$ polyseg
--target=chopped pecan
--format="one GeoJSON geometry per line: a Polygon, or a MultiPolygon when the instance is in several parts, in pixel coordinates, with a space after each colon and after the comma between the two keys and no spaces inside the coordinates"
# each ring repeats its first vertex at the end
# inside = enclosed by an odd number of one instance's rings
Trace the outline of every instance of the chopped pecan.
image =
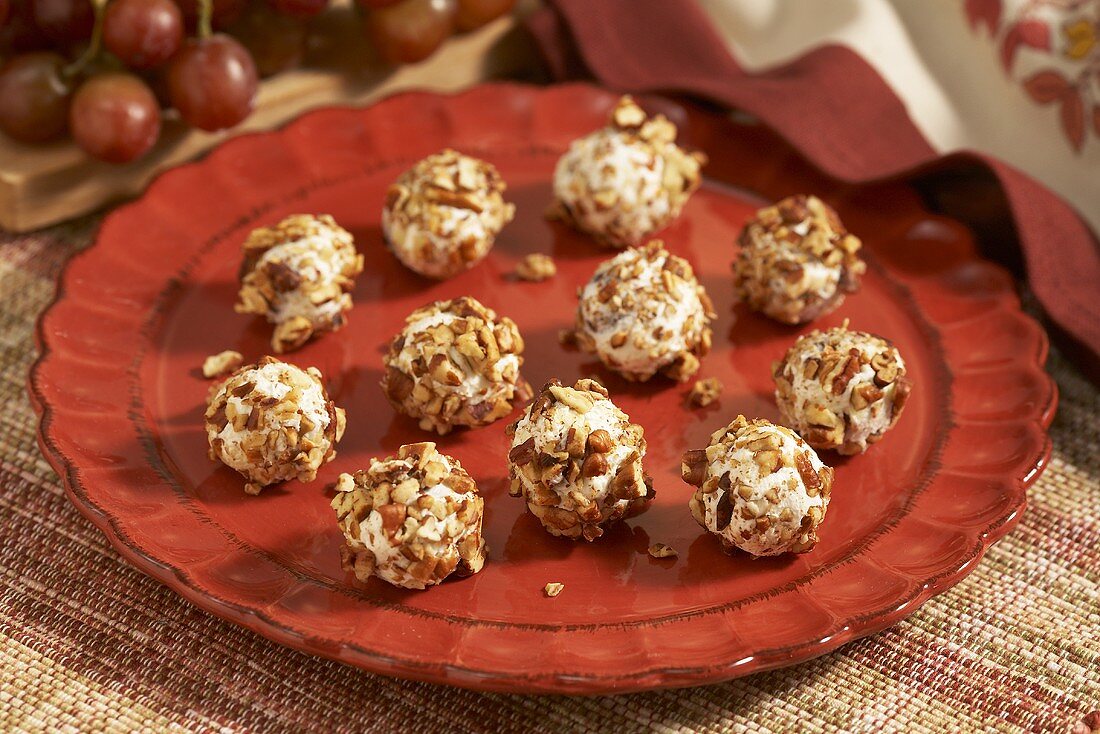
{"type": "Polygon", "coordinates": [[[698,450],[690,450],[684,453],[682,458],[681,471],[682,479],[687,483],[694,486],[701,487],[705,478],[708,465],[706,450],[698,450]]]}
{"type": "Polygon", "coordinates": [[[531,437],[521,444],[512,448],[509,453],[509,461],[514,464],[521,466],[530,463],[534,460],[536,455],[535,444],[535,439],[531,437]]]}
{"type": "Polygon", "coordinates": [[[674,557],[678,555],[676,550],[670,546],[664,543],[654,543],[648,547],[648,553],[651,557],[659,559],[674,557]]]}
{"type": "Polygon", "coordinates": [[[584,458],[581,470],[581,477],[589,478],[603,475],[610,469],[605,454],[601,453],[590,453],[584,458]]]}
{"type": "Polygon", "coordinates": [[[556,275],[557,269],[553,259],[542,253],[533,253],[524,257],[516,266],[515,273],[519,279],[534,282],[546,280],[556,275]]]}
{"type": "Polygon", "coordinates": [[[587,451],[597,453],[607,453],[612,449],[613,445],[610,434],[604,429],[597,429],[589,434],[587,441],[587,451]]]}

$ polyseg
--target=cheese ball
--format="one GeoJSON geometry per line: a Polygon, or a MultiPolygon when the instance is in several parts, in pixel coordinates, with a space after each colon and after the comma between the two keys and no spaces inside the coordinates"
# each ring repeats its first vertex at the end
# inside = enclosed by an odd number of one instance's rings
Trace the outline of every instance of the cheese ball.
{"type": "Polygon", "coordinates": [[[702,153],[689,153],[676,145],[677,127],[661,114],[651,118],[628,96],[624,96],[611,113],[609,125],[574,142],[557,163],[553,181],[556,204],[551,213],[610,247],[621,248],[641,243],[648,236],[670,224],[680,213],[690,196],[701,183],[700,169],[707,159],[702,153]]]}
{"type": "Polygon", "coordinates": [[[407,267],[420,275],[439,280],[450,278],[472,267],[488,254],[500,230],[514,218],[515,206],[503,200],[506,185],[495,167],[484,161],[446,149],[418,162],[389,187],[382,215],[382,230],[386,241],[396,257],[407,267]]]}
{"type": "Polygon", "coordinates": [[[627,415],[609,399],[607,390],[595,380],[581,379],[573,387],[566,387],[556,380],[547,384],[512,428],[513,438],[509,455],[510,495],[525,498],[528,509],[552,535],[593,541],[602,536],[606,528],[620,519],[637,514],[644,510],[654,495],[650,478],[644,473],[642,461],[647,450],[641,426],[631,423],[627,415]]]}
{"type": "Polygon", "coordinates": [[[848,330],[846,321],[844,326],[802,336],[773,367],[776,399],[783,421],[799,432],[808,443],[818,449],[835,449],[838,453],[848,455],[861,453],[878,440],[896,423],[911,391],[912,381],[907,377],[905,364],[899,352],[890,342],[876,335],[848,330]]]}
{"type": "Polygon", "coordinates": [[[307,482],[315,479],[318,469],[336,456],[335,447],[342,437],[345,429],[345,414],[343,409],[335,407],[323,386],[321,373],[315,368],[302,369],[271,357],[264,357],[258,363],[242,367],[210,391],[205,418],[210,458],[236,470],[247,479],[245,492],[257,495],[264,486],[291,479],[307,482]]]}
{"type": "Polygon", "coordinates": [[[759,210],[743,229],[739,239],[740,251],[734,265],[736,294],[749,307],[785,324],[805,323],[833,310],[843,302],[845,296],[858,290],[867,265],[858,257],[861,241],[846,230],[833,209],[816,197],[800,195],[787,198],[774,205],[759,210]]]}
{"type": "Polygon", "coordinates": [[[757,557],[809,552],[818,541],[816,531],[826,516],[834,473],[799,436],[789,429],[763,420],[748,420],[740,414],[733,422],[713,434],[706,449],[687,451],[682,458],[683,480],[697,488],[689,502],[692,515],[701,526],[718,537],[725,552],[732,553],[735,548],[757,557]]]}
{"type": "Polygon", "coordinates": [[[631,248],[600,265],[593,277],[580,291],[575,336],[578,346],[595,355],[609,368],[631,381],[646,381],[659,372],[678,381],[688,380],[700,367],[700,358],[710,350],[712,334],[709,324],[715,315],[712,303],[687,262],[667,252],[660,241],[655,240],[640,248],[631,248]]]}
{"type": "Polygon", "coordinates": [[[352,305],[351,291],[356,277],[364,269],[363,257],[356,251],[352,236],[329,216],[295,215],[283,220],[273,227],[254,230],[243,245],[244,257],[240,271],[240,286],[235,310],[240,313],[262,315],[275,326],[271,344],[277,354],[297,349],[313,336],[343,327],[352,305]]]}
{"type": "Polygon", "coordinates": [[[383,391],[396,410],[418,420],[421,428],[444,435],[457,426],[486,425],[510,413],[515,402],[530,398],[530,389],[520,374],[524,343],[515,323],[507,317],[498,318],[496,313],[470,296],[452,300],[436,302],[415,311],[406,319],[406,326],[393,340],[384,359],[383,391]]]}
{"type": "Polygon", "coordinates": [[[363,582],[374,576],[401,588],[424,589],[439,584],[452,574],[463,577],[477,573],[484,566],[486,550],[482,529],[484,503],[473,480],[456,459],[438,452],[433,442],[401,445],[396,455],[382,460],[372,459],[369,469],[340,475],[332,503],[345,541],[341,551],[343,566],[363,582]]]}

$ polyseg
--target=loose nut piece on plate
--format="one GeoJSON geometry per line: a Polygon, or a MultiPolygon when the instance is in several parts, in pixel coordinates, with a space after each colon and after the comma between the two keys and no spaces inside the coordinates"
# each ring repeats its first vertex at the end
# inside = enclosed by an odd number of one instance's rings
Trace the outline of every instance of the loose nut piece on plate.
{"type": "Polygon", "coordinates": [[[876,335],[848,330],[846,320],[844,326],[803,335],[773,367],[776,400],[784,422],[799,432],[808,443],[818,449],[835,449],[838,453],[848,455],[862,453],[896,424],[912,389],[912,384],[900,353],[890,342],[876,335]]]}
{"type": "Polygon", "coordinates": [[[706,407],[717,401],[723,388],[721,381],[716,378],[712,377],[696,381],[688,395],[688,403],[693,406],[698,407],[706,407]]]}
{"type": "Polygon", "coordinates": [[[592,541],[602,536],[607,527],[622,518],[637,514],[644,510],[654,495],[649,477],[644,474],[642,462],[647,448],[641,426],[631,423],[627,415],[610,400],[606,389],[592,379],[580,379],[570,388],[555,380],[545,385],[520,419],[510,429],[513,433],[512,446],[508,456],[511,495],[525,498],[528,509],[552,535],[592,541]]]}
{"type": "Polygon", "coordinates": [[[546,596],[552,598],[558,596],[565,588],[564,584],[559,582],[549,582],[544,587],[544,592],[546,596]]]}
{"type": "Polygon", "coordinates": [[[570,148],[558,161],[553,181],[556,204],[550,214],[564,219],[577,229],[593,236],[603,244],[617,248],[635,245],[673,221],[701,182],[700,169],[707,159],[702,153],[688,153],[676,144],[677,127],[662,115],[650,117],[627,95],[621,99],[612,112],[608,126],[573,142],[570,148]]]}
{"type": "Polygon", "coordinates": [[[240,287],[235,308],[236,312],[262,315],[275,325],[271,347],[277,354],[294,350],[319,333],[343,328],[352,305],[351,291],[356,277],[363,269],[363,257],[356,251],[352,236],[329,216],[294,215],[283,220],[273,227],[254,230],[243,245],[244,257],[240,271],[240,287]]]}
{"type": "Polygon", "coordinates": [[[534,282],[543,281],[556,275],[557,270],[556,265],[551,257],[540,253],[533,253],[524,257],[516,266],[515,274],[519,279],[534,282]]]}
{"type": "Polygon", "coordinates": [[[469,576],[481,570],[485,561],[486,547],[482,536],[483,504],[474,481],[456,459],[438,452],[433,442],[401,445],[396,455],[381,460],[373,459],[369,468],[340,476],[337,482],[337,493],[331,503],[344,536],[343,565],[364,583],[373,575],[396,586],[413,589],[424,589],[440,583],[450,575],[469,576]]]}
{"type": "Polygon", "coordinates": [[[231,350],[226,350],[217,354],[209,356],[205,359],[202,368],[203,377],[209,379],[225,375],[239,368],[243,363],[243,355],[237,351],[231,350]]]}
{"type": "Polygon", "coordinates": [[[211,459],[222,462],[247,478],[245,492],[257,495],[264,486],[291,479],[307,482],[315,479],[318,469],[336,456],[335,448],[345,429],[345,410],[334,406],[323,385],[321,373],[315,368],[302,369],[271,357],[265,357],[257,363],[240,368],[224,381],[211,389],[205,414],[205,423],[211,459]]]}
{"type": "Polygon", "coordinates": [[[734,265],[736,293],[749,307],[783,323],[792,324],[805,323],[833,310],[843,302],[845,296],[858,290],[866,265],[857,255],[862,242],[847,231],[834,210],[815,196],[797,195],[759,210],[743,229],[739,239],[740,251],[734,265]]]}
{"type": "Polygon", "coordinates": [[[789,552],[803,553],[812,549],[817,541],[817,530],[826,515],[833,479],[833,470],[823,464],[812,449],[790,429],[762,420],[750,421],[739,415],[733,422],[713,434],[707,448],[685,452],[681,469],[684,481],[697,487],[689,503],[692,515],[701,526],[719,538],[726,553],[738,549],[756,556],[771,556],[789,552]]]}
{"type": "Polygon", "coordinates": [[[687,262],[664,249],[662,241],[655,240],[642,247],[628,249],[600,265],[590,281],[580,290],[575,333],[578,345],[586,351],[597,355],[606,366],[632,381],[646,381],[658,372],[678,381],[685,381],[698,370],[701,357],[709,352],[712,338],[710,322],[715,316],[712,303],[687,262]]]}
{"type": "Polygon", "coordinates": [[[648,547],[648,554],[652,557],[658,559],[672,558],[678,555],[677,551],[669,545],[662,543],[654,543],[648,547]]]}
{"type": "Polygon", "coordinates": [[[382,216],[382,229],[386,242],[400,261],[411,270],[429,278],[446,279],[465,271],[486,256],[502,228],[514,219],[515,207],[502,199],[506,186],[495,166],[448,148],[421,160],[403,174],[388,189],[382,216]]]}
{"type": "Polygon", "coordinates": [[[522,402],[530,396],[530,389],[520,374],[524,343],[515,323],[507,317],[498,318],[496,313],[470,296],[447,301],[439,301],[414,311],[406,320],[406,326],[393,340],[384,359],[383,391],[396,410],[417,419],[421,428],[445,434],[457,426],[486,425],[510,413],[515,402],[522,402]]]}

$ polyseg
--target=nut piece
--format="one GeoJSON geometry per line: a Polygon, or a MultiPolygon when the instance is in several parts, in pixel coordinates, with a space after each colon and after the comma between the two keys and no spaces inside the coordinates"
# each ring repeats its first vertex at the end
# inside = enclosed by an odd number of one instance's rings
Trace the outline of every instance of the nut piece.
{"type": "Polygon", "coordinates": [[[209,356],[205,359],[202,368],[202,373],[204,378],[209,379],[225,375],[239,368],[243,363],[243,355],[236,351],[230,350],[226,350],[217,354],[209,356]]]}
{"type": "Polygon", "coordinates": [[[669,545],[662,543],[654,543],[648,547],[648,553],[651,557],[659,559],[674,557],[678,555],[677,551],[669,545]]]}
{"type": "Polygon", "coordinates": [[[539,253],[533,253],[524,257],[517,265],[515,273],[519,279],[534,282],[546,280],[556,275],[557,269],[553,259],[547,255],[539,253]]]}
{"type": "Polygon", "coordinates": [[[304,370],[271,357],[265,357],[257,363],[240,368],[225,380],[210,390],[205,418],[210,458],[236,470],[248,480],[244,491],[256,495],[267,485],[294,478],[304,482],[313,481],[320,467],[335,457],[335,446],[342,437],[345,425],[344,410],[334,406],[323,385],[320,372],[314,367],[304,370]]]}
{"type": "Polygon", "coordinates": [[[240,271],[240,287],[235,310],[239,313],[263,315],[275,326],[271,346],[277,354],[297,349],[313,336],[342,328],[352,307],[351,289],[364,264],[363,257],[356,252],[352,236],[329,216],[293,215],[273,227],[254,230],[243,245],[244,257],[240,271]]]}
{"type": "Polygon", "coordinates": [[[606,366],[632,381],[646,381],[658,372],[678,381],[688,380],[697,370],[701,359],[710,349],[712,337],[710,322],[715,316],[712,303],[687,262],[665,250],[661,241],[653,240],[643,247],[628,249],[600,265],[587,285],[580,290],[575,332],[576,343],[584,350],[597,355],[606,366]]]}
{"type": "Polygon", "coordinates": [[[340,475],[336,485],[337,493],[331,503],[344,536],[342,559],[344,567],[364,583],[373,575],[396,586],[413,589],[424,589],[440,583],[450,575],[468,576],[482,570],[487,550],[482,535],[483,503],[474,481],[456,459],[438,452],[433,442],[401,445],[396,456],[372,460],[369,469],[340,475]]]}
{"type": "Polygon", "coordinates": [[[559,582],[550,582],[545,585],[544,590],[545,595],[550,598],[558,596],[565,588],[564,584],[559,582]]]}
{"type": "Polygon", "coordinates": [[[713,434],[706,449],[686,452],[683,461],[683,479],[697,488],[689,502],[692,515],[701,526],[718,537],[727,554],[739,549],[755,556],[772,556],[788,552],[803,553],[812,549],[817,541],[816,531],[825,517],[833,481],[833,470],[823,464],[812,449],[790,429],[762,420],[750,421],[739,415],[733,422],[713,434]]]}
{"type": "Polygon", "coordinates": [[[833,310],[843,302],[845,294],[857,292],[867,265],[858,257],[861,241],[846,230],[833,209],[814,196],[799,195],[790,197],[758,211],[755,217],[746,224],[739,238],[740,250],[734,266],[736,293],[749,307],[783,323],[792,324],[805,323],[833,310]]]}
{"type": "Polygon", "coordinates": [[[528,509],[552,535],[593,541],[602,536],[606,528],[619,519],[637,514],[644,510],[654,495],[649,477],[645,475],[642,464],[646,449],[642,428],[634,423],[609,399],[606,389],[592,379],[580,379],[571,387],[564,387],[556,380],[546,384],[518,421],[512,426],[513,440],[509,458],[510,494],[525,499],[528,509]]]}
{"type": "Polygon", "coordinates": [[[700,169],[707,159],[702,153],[688,153],[674,143],[677,133],[676,126],[661,114],[649,118],[630,96],[624,96],[612,112],[608,126],[575,141],[558,162],[554,176],[555,206],[550,214],[593,236],[605,246],[621,248],[637,244],[678,217],[687,200],[700,184],[700,169]]]}
{"type": "Polygon", "coordinates": [[[397,258],[408,268],[428,278],[445,279],[455,276],[476,264],[488,253],[501,229],[513,219],[516,207],[502,199],[506,186],[496,168],[487,162],[447,149],[423,159],[401,175],[388,190],[382,216],[382,228],[385,239],[397,258]]]}
{"type": "Polygon", "coordinates": [[[688,404],[698,407],[706,407],[717,401],[723,388],[722,383],[716,378],[712,377],[696,381],[688,394],[688,404]]]}
{"type": "Polygon", "coordinates": [[[848,330],[846,320],[843,326],[802,336],[773,367],[777,403],[784,422],[797,430],[810,445],[818,449],[835,449],[838,453],[848,455],[862,453],[895,425],[912,389],[903,358],[891,343],[876,335],[848,330]]]}
{"type": "Polygon", "coordinates": [[[514,403],[530,398],[530,389],[520,375],[524,342],[514,322],[506,317],[498,319],[497,314],[470,296],[447,301],[439,301],[414,311],[407,319],[405,329],[393,339],[384,361],[382,389],[395,409],[418,420],[421,428],[446,434],[456,426],[486,425],[510,413],[514,403]]]}

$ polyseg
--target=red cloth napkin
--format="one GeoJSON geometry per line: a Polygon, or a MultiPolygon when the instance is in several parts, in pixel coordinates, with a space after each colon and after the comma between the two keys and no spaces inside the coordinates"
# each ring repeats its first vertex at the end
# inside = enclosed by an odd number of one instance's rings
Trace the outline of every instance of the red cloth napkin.
{"type": "Polygon", "coordinates": [[[891,177],[913,178],[924,190],[947,183],[949,191],[927,191],[953,215],[969,221],[992,256],[1010,264],[1022,262],[1030,287],[1044,308],[1052,333],[1094,381],[1100,382],[1100,244],[1082,220],[1066,202],[1027,175],[998,160],[971,151],[941,157],[923,137],[892,90],[869,64],[845,46],[824,45],[781,67],[754,75],[742,70],[695,0],[549,0],[526,21],[552,76],[559,80],[591,78],[613,89],[632,92],[684,93],[751,113],[778,132],[827,175],[851,183],[891,177]],[[995,212],[967,206],[967,190],[988,202],[992,181],[995,212]],[[975,183],[960,195],[959,178],[975,183]]]}

